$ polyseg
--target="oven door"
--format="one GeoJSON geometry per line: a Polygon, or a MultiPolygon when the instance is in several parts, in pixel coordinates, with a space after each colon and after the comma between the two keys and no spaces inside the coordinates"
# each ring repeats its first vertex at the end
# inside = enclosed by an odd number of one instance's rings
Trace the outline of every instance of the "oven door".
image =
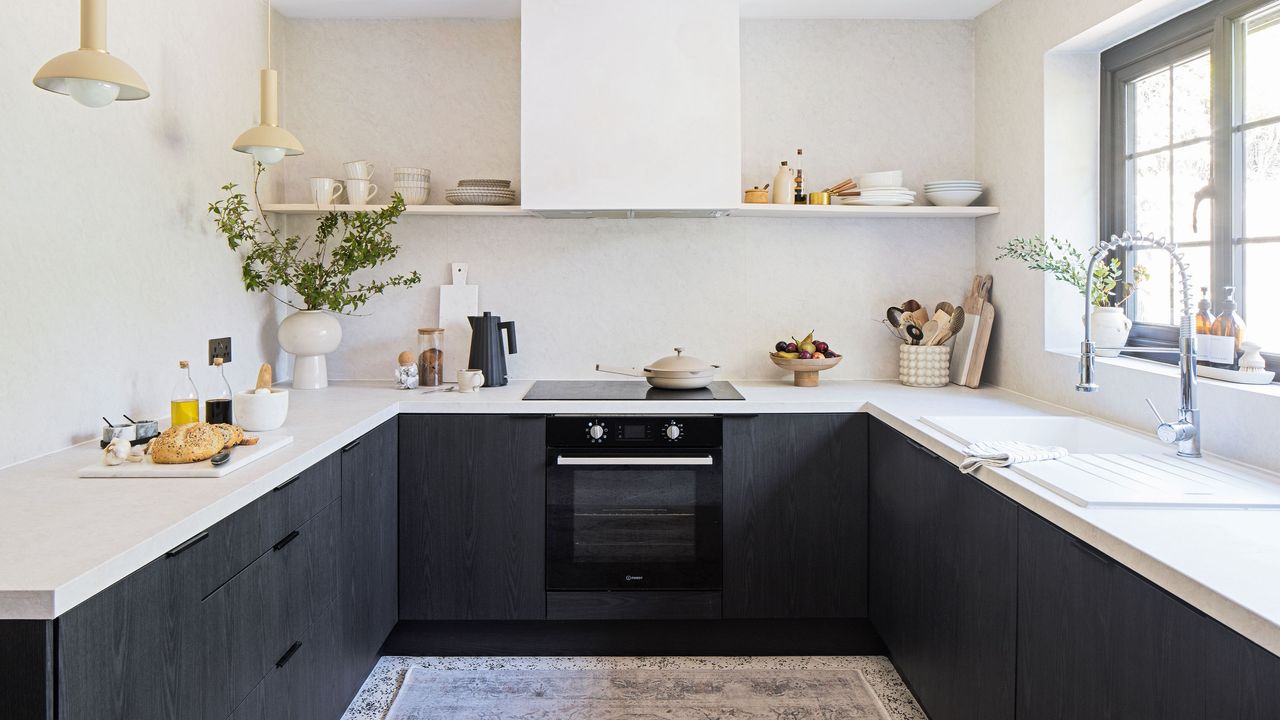
{"type": "Polygon", "coordinates": [[[549,590],[649,589],[718,589],[722,586],[721,533],[722,472],[720,449],[682,453],[642,452],[608,454],[549,450],[547,480],[547,586],[549,590]]]}

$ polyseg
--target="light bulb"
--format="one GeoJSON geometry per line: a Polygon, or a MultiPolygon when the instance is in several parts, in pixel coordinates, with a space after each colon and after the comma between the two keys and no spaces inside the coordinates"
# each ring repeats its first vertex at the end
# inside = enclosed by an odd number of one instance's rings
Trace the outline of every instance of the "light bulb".
{"type": "Polygon", "coordinates": [[[264,146],[254,146],[249,148],[250,152],[257,161],[265,165],[272,165],[281,161],[285,156],[286,152],[285,148],[264,146]]]}
{"type": "Polygon", "coordinates": [[[119,85],[112,83],[96,80],[77,78],[65,78],[65,87],[72,98],[83,106],[95,108],[109,105],[117,99],[121,89],[119,85]]]}

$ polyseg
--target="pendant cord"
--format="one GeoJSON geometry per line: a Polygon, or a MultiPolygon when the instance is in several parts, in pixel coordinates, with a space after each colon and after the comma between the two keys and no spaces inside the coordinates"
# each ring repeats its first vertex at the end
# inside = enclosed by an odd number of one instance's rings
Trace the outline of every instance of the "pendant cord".
{"type": "Polygon", "coordinates": [[[267,68],[271,70],[272,64],[272,9],[271,0],[267,0],[267,68]]]}

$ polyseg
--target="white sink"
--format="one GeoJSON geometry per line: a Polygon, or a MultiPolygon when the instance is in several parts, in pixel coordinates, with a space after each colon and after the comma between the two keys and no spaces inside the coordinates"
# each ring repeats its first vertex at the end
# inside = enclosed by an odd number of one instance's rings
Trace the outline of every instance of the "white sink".
{"type": "Polygon", "coordinates": [[[1218,459],[1188,459],[1178,457],[1171,447],[1137,433],[1083,417],[1065,416],[933,416],[920,419],[963,445],[983,441],[1009,440],[1067,448],[1069,455],[1061,460],[1016,464],[1011,469],[1077,504],[1088,507],[1280,508],[1280,478],[1218,459]]]}

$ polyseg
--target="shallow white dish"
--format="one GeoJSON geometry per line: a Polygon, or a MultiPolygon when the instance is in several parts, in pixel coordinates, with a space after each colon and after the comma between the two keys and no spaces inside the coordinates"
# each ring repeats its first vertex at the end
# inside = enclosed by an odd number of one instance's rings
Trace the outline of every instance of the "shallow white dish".
{"type": "Polygon", "coordinates": [[[871,198],[854,197],[850,198],[846,198],[842,204],[847,205],[878,206],[903,206],[912,205],[914,201],[910,198],[897,199],[881,198],[871,198]]]}
{"type": "Polygon", "coordinates": [[[982,181],[972,180],[938,180],[936,181],[926,181],[924,186],[943,185],[982,185],[982,181]]]}
{"type": "Polygon", "coordinates": [[[1197,374],[1203,377],[1241,384],[1261,385],[1270,384],[1275,378],[1275,371],[1249,372],[1205,366],[1197,366],[1197,374]]]}
{"type": "Polygon", "coordinates": [[[903,172],[899,170],[866,173],[858,177],[858,186],[863,189],[868,189],[882,187],[898,187],[902,186],[903,178],[903,172]]]}
{"type": "Polygon", "coordinates": [[[950,190],[948,191],[940,191],[926,192],[925,197],[935,206],[957,207],[970,205],[981,196],[983,190],[950,190]]]}

